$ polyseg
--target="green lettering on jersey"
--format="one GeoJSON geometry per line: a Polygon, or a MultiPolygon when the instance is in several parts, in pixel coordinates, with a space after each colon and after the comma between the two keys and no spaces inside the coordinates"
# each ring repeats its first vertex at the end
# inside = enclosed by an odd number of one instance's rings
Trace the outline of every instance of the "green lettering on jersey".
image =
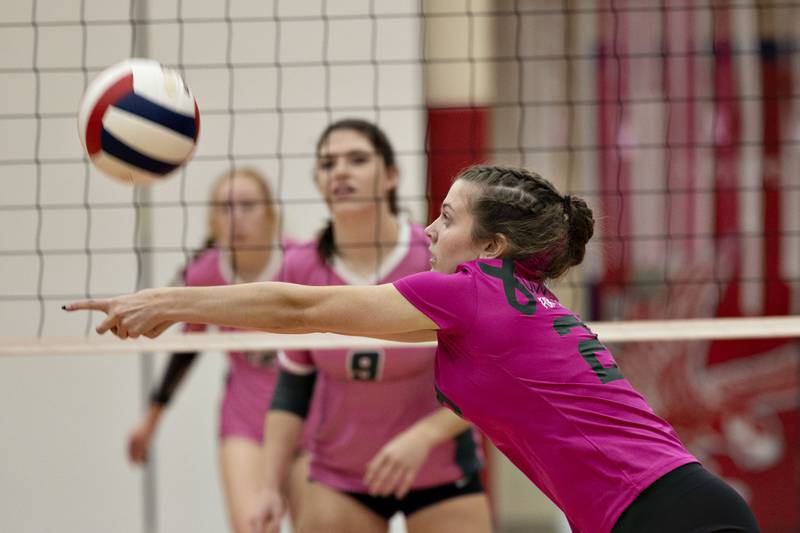
{"type": "Polygon", "coordinates": [[[513,307],[524,314],[533,316],[536,312],[536,302],[535,298],[531,293],[514,275],[514,260],[504,259],[500,268],[480,262],[478,264],[480,268],[485,274],[500,279],[503,283],[504,292],[508,303],[513,307]],[[521,303],[517,300],[516,291],[521,292],[527,299],[527,303],[521,303]]]}
{"type": "Polygon", "coordinates": [[[624,378],[616,364],[609,367],[604,367],[598,359],[597,354],[608,349],[598,340],[595,334],[581,321],[575,315],[569,315],[556,318],[553,323],[554,330],[561,336],[567,335],[575,328],[579,327],[595,337],[593,339],[581,341],[578,346],[578,350],[580,354],[603,384],[624,378]]]}
{"type": "Polygon", "coordinates": [[[442,393],[436,385],[434,385],[436,394],[437,401],[441,404],[451,409],[458,416],[463,418],[462,412],[459,407],[442,393]]]}
{"type": "Polygon", "coordinates": [[[574,327],[582,327],[588,330],[585,324],[572,315],[560,317],[555,319],[553,326],[556,332],[561,336],[568,334],[574,327]]]}
{"type": "Polygon", "coordinates": [[[606,350],[606,347],[596,339],[580,341],[578,349],[580,354],[589,365],[594,373],[595,373],[603,384],[624,378],[616,364],[609,367],[603,367],[597,357],[598,353],[606,350]]]}

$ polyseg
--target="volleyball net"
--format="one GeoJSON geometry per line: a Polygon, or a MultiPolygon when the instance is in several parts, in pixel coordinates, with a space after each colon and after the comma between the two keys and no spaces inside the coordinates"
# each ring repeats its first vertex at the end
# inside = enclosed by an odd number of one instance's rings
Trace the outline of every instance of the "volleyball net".
{"type": "Polygon", "coordinates": [[[623,371],[678,428],[683,438],[723,474],[741,481],[766,529],[798,523],[797,510],[774,502],[796,501],[797,489],[757,490],[782,485],[779,469],[795,469],[789,450],[797,447],[800,262],[800,59],[800,3],[796,1],[579,0],[347,1],[48,1],[3,2],[0,13],[0,69],[0,179],[0,335],[2,355],[265,348],[298,341],[326,346],[367,341],[316,336],[295,340],[260,334],[167,335],[161,340],[116,343],[92,335],[98,316],[62,313],[59,306],[72,299],[110,296],[168,283],[202,244],[207,228],[208,192],[216,176],[233,167],[252,167],[267,175],[280,211],[282,238],[312,239],[328,215],[312,179],[317,137],[332,120],[353,116],[374,121],[386,131],[398,154],[400,204],[412,220],[423,224],[435,216],[452,177],[464,166],[482,161],[534,168],[564,191],[586,198],[598,222],[584,265],[557,282],[555,291],[613,345],[623,371]],[[151,57],[181,72],[197,98],[203,123],[196,155],[187,166],[157,185],[133,188],[102,176],[87,162],[76,132],[76,114],[82,91],[98,72],[126,57],[151,57]]]}

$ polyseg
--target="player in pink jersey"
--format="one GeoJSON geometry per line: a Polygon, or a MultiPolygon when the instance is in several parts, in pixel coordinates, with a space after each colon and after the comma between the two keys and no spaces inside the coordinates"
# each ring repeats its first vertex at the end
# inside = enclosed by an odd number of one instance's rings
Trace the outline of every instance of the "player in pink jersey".
{"type": "Polygon", "coordinates": [[[291,333],[326,331],[379,338],[415,340],[439,338],[434,376],[440,400],[480,428],[528,477],[563,510],[575,532],[605,533],[758,532],[758,525],[749,507],[733,489],[701,466],[686,450],[668,423],[655,415],[642,397],[627,382],[609,352],[577,316],[563,307],[544,283],[581,262],[595,222],[584,200],[560,194],[547,180],[522,169],[478,165],[460,173],[443,203],[441,216],[426,229],[431,241],[433,271],[412,275],[394,283],[373,287],[310,287],[270,283],[243,288],[150,290],[109,300],[76,302],[66,309],[98,309],[109,315],[97,329],[100,334],[117,326],[117,336],[158,335],[171,321],[189,319],[291,333]],[[216,303],[222,298],[227,302],[223,310],[216,303]]]}
{"type": "MultiPolygon", "coordinates": [[[[203,249],[184,270],[181,282],[187,286],[214,286],[253,281],[269,281],[279,278],[282,267],[283,246],[275,243],[276,215],[269,187],[261,174],[252,169],[242,168],[222,174],[212,187],[209,214],[209,235],[203,249]]],[[[275,352],[229,352],[229,369],[220,415],[219,435],[220,439],[219,461],[230,523],[236,533],[247,531],[246,511],[251,505],[249,500],[260,486],[259,470],[265,417],[277,380],[277,361],[275,352]]],[[[196,358],[197,353],[172,353],[159,385],[152,391],[149,409],[129,436],[128,455],[135,464],[145,461],[159,422],[172,396],[196,358]]],[[[184,331],[203,331],[206,326],[201,324],[185,324],[184,331]]],[[[298,463],[293,479],[302,484],[302,466],[298,463]]],[[[293,503],[298,491],[293,483],[290,495],[293,503]]]]}
{"type": "MultiPolygon", "coordinates": [[[[439,406],[431,392],[435,350],[409,347],[380,350],[321,350],[282,352],[282,370],[268,420],[269,431],[265,446],[267,488],[262,497],[274,514],[279,515],[285,466],[306,425],[311,462],[310,483],[303,494],[303,509],[295,522],[297,532],[330,531],[385,531],[392,514],[404,512],[409,532],[488,532],[490,528],[488,505],[477,474],[481,464],[472,428],[439,406]],[[307,424],[305,418],[313,395],[314,411],[307,424]]],[[[322,134],[317,146],[316,183],[329,208],[332,219],[316,240],[287,252],[283,281],[308,285],[368,285],[386,283],[429,268],[428,242],[423,229],[399,214],[396,198],[398,174],[393,148],[383,132],[371,122],[349,119],[331,124],[322,134]]]]}

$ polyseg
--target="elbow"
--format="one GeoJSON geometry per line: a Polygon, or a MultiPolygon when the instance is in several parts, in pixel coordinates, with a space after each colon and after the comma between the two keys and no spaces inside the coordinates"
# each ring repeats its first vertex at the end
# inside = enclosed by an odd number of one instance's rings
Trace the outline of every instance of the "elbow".
{"type": "Polygon", "coordinates": [[[295,311],[292,320],[292,325],[294,333],[311,333],[320,332],[314,317],[315,313],[313,308],[302,308],[295,311]]]}
{"type": "Polygon", "coordinates": [[[325,331],[320,327],[324,322],[324,313],[323,306],[320,301],[319,287],[290,285],[288,290],[284,293],[282,298],[271,309],[278,309],[275,315],[276,319],[271,326],[272,331],[279,333],[308,333],[325,331]]]}
{"type": "Polygon", "coordinates": [[[304,304],[301,300],[292,300],[284,308],[281,314],[282,318],[279,325],[276,329],[276,333],[309,333],[315,331],[312,326],[313,318],[313,308],[304,304]]]}
{"type": "Polygon", "coordinates": [[[259,329],[270,332],[280,334],[303,333],[309,332],[305,325],[305,321],[302,313],[289,312],[287,309],[286,312],[281,312],[277,319],[259,329]]]}

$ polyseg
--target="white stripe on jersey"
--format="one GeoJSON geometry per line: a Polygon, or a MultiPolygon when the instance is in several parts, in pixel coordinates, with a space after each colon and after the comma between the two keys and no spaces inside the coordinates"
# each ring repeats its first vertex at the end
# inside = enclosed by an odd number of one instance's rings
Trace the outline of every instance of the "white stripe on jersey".
{"type": "Polygon", "coordinates": [[[331,265],[332,270],[349,285],[374,285],[391,273],[406,257],[411,243],[411,224],[407,217],[401,214],[398,217],[399,226],[398,231],[397,242],[393,250],[383,259],[374,279],[366,278],[350,270],[342,260],[335,254],[332,260],[331,265]]]}
{"type": "Polygon", "coordinates": [[[279,350],[277,356],[281,366],[286,370],[294,374],[301,375],[310,375],[316,371],[316,367],[313,365],[308,365],[296,362],[290,359],[283,350],[279,350]]]}

